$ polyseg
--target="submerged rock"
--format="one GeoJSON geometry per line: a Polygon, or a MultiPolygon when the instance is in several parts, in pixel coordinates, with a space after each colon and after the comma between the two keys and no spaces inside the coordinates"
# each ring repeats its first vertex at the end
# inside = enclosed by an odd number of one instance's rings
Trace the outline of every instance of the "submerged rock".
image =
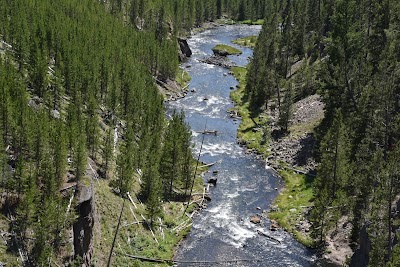
{"type": "Polygon", "coordinates": [[[237,66],[233,63],[226,57],[218,55],[214,55],[207,58],[201,59],[198,61],[209,64],[214,65],[220,66],[224,68],[231,69],[231,68],[237,66]]]}

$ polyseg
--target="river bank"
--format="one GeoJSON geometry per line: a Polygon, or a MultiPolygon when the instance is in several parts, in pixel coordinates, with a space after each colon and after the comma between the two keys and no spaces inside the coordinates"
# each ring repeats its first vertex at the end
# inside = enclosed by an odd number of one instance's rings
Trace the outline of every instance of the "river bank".
{"type": "Polygon", "coordinates": [[[235,102],[235,106],[231,113],[239,115],[242,120],[238,132],[239,143],[247,147],[249,152],[253,152],[262,155],[266,161],[267,167],[275,169],[285,182],[285,186],[279,193],[273,204],[265,214],[294,236],[300,242],[309,247],[314,247],[314,242],[310,234],[310,229],[311,225],[308,221],[309,212],[312,205],[312,179],[315,174],[315,162],[312,158],[312,148],[316,141],[311,138],[314,127],[321,118],[321,113],[322,109],[318,97],[314,97],[304,105],[299,101],[295,106],[294,112],[296,115],[292,121],[292,125],[288,134],[283,136],[273,136],[278,133],[277,126],[277,111],[273,109],[267,111],[259,114],[255,117],[251,117],[248,103],[245,98],[244,92],[245,87],[247,68],[233,68],[232,73],[240,83],[236,90],[231,92],[231,97],[235,102]],[[313,102],[312,106],[309,102],[313,102]]]}
{"type": "MultiPolygon", "coordinates": [[[[183,261],[209,261],[224,262],[228,259],[253,259],[243,266],[261,266],[259,261],[267,262],[271,266],[281,266],[283,261],[292,266],[309,266],[313,253],[298,243],[287,233],[279,229],[274,232],[269,232],[271,221],[262,215],[262,211],[267,210],[272,202],[278,195],[277,189],[281,188],[281,180],[270,170],[265,171],[265,165],[257,156],[251,155],[237,144],[236,134],[239,123],[238,118],[230,115],[227,111],[234,107],[230,97],[231,89],[236,86],[237,82],[233,76],[228,74],[229,70],[218,66],[204,63],[202,59],[209,57],[212,53],[212,48],[219,44],[232,45],[231,41],[240,38],[246,37],[247,34],[257,35],[260,27],[238,25],[232,26],[225,25],[213,28],[197,34],[187,40],[193,52],[193,56],[183,66],[190,74],[192,78],[188,93],[184,98],[166,103],[172,108],[181,109],[185,112],[187,120],[192,129],[195,146],[195,150],[199,151],[201,140],[205,136],[200,159],[205,162],[217,162],[204,177],[204,182],[212,178],[218,181],[215,186],[210,186],[210,193],[212,200],[200,216],[195,217],[191,231],[177,252],[176,259],[183,261]],[[260,215],[260,224],[252,224],[249,219],[256,214],[260,215]],[[198,134],[206,129],[217,134],[207,135],[198,134]],[[259,233],[263,233],[280,241],[281,245],[266,236],[259,233]],[[285,246],[285,250],[278,249],[285,246]]],[[[241,48],[243,54],[236,56],[227,56],[235,66],[243,66],[248,63],[248,59],[252,54],[252,50],[248,48],[241,48]]],[[[182,263],[178,266],[188,266],[182,263]]],[[[239,48],[236,44],[232,46],[239,48]]]]}
{"type": "MultiPolygon", "coordinates": [[[[252,117],[249,109],[249,105],[244,96],[247,68],[233,68],[231,72],[239,82],[236,90],[231,92],[231,96],[235,103],[235,107],[229,112],[234,116],[238,116],[242,119],[238,131],[238,142],[247,148],[249,153],[255,153],[264,158],[267,168],[273,168],[285,182],[284,188],[282,188],[274,202],[264,214],[294,236],[297,240],[311,249],[317,245],[311,235],[310,211],[313,205],[313,182],[316,175],[317,164],[314,158],[314,150],[316,143],[314,131],[324,117],[324,105],[320,96],[316,94],[297,100],[293,105],[293,112],[288,133],[282,134],[278,126],[278,108],[269,108],[256,116],[252,117]]],[[[349,239],[351,228],[346,218],[342,218],[337,229],[342,229],[329,232],[326,242],[327,246],[321,253],[320,257],[324,265],[333,266],[342,266],[352,256],[353,252],[350,247],[349,239]]],[[[293,75],[300,69],[302,62],[292,65],[293,75]]],[[[270,102],[267,106],[274,106],[270,102]]]]}

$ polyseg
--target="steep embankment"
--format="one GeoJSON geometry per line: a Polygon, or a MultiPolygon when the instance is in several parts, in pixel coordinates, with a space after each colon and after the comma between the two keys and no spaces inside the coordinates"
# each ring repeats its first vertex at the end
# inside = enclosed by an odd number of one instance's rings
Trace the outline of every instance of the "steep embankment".
{"type": "MultiPolygon", "coordinates": [[[[318,165],[314,157],[316,145],[315,131],[320,124],[324,117],[324,104],[319,94],[306,95],[302,98],[298,98],[292,103],[288,132],[282,132],[279,125],[279,110],[272,100],[265,111],[254,116],[244,92],[246,82],[247,68],[232,68],[232,73],[239,82],[238,88],[230,94],[236,105],[230,112],[232,117],[239,116],[242,120],[238,132],[238,142],[247,148],[248,153],[256,153],[265,158],[267,166],[276,170],[285,182],[285,186],[268,211],[265,215],[272,219],[272,225],[277,224],[294,235],[297,240],[309,247],[315,247],[315,241],[312,237],[312,225],[310,218],[314,198],[313,183],[318,165]]],[[[336,230],[330,231],[326,240],[327,247],[321,258],[335,265],[340,266],[353,256],[353,252],[350,246],[350,238],[352,226],[347,217],[343,217],[339,222],[336,230]]],[[[290,77],[294,83],[300,74],[302,75],[304,60],[293,64],[290,77]]],[[[354,256],[359,258],[367,255],[368,245],[364,233],[363,245],[354,256]]]]}
{"type": "MultiPolygon", "coordinates": [[[[315,143],[314,130],[324,116],[324,107],[319,95],[310,95],[293,103],[292,109],[293,115],[290,121],[290,126],[287,133],[282,133],[278,127],[279,112],[277,107],[271,103],[268,109],[254,117],[250,109],[249,103],[244,94],[247,70],[243,68],[233,68],[233,73],[240,83],[236,91],[232,91],[231,95],[237,105],[231,112],[232,116],[239,115],[242,119],[238,134],[239,142],[247,147],[249,152],[261,153],[266,160],[266,164],[272,168],[276,169],[285,181],[285,187],[276,200],[268,216],[288,231],[294,234],[297,239],[308,246],[313,246],[313,241],[310,236],[310,224],[308,218],[313,196],[312,187],[312,181],[315,174],[316,164],[313,156],[315,143]]],[[[294,64],[292,76],[295,77],[296,72],[301,69],[301,64],[294,64]]]]}

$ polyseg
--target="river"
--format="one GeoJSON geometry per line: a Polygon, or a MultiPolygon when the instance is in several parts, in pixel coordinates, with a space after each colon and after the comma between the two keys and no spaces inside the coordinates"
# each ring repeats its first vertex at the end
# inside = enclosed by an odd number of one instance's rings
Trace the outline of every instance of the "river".
{"type": "MultiPolygon", "coordinates": [[[[244,149],[236,143],[236,133],[240,121],[231,119],[227,111],[234,106],[229,96],[231,86],[236,86],[237,82],[233,76],[227,74],[229,70],[220,67],[199,62],[200,58],[210,56],[212,47],[221,43],[237,47],[244,52],[239,56],[230,56],[231,60],[238,65],[245,66],[248,62],[248,58],[253,54],[251,49],[232,45],[231,40],[251,35],[258,35],[261,26],[233,25],[226,25],[207,30],[191,37],[188,42],[193,52],[192,56],[183,66],[189,73],[192,78],[190,88],[196,91],[190,93],[184,98],[168,104],[170,109],[176,108],[185,112],[187,120],[192,130],[196,153],[199,152],[202,136],[198,131],[203,131],[206,124],[208,130],[218,130],[218,135],[206,135],[200,159],[206,163],[218,161],[204,176],[205,181],[213,176],[212,171],[217,170],[218,184],[210,189],[212,199],[207,208],[194,218],[192,230],[186,239],[182,243],[176,255],[176,260],[183,261],[208,261],[204,266],[313,266],[315,258],[313,253],[295,240],[292,236],[282,230],[274,232],[269,232],[270,221],[263,217],[261,225],[254,225],[249,220],[251,216],[261,212],[260,210],[267,210],[277,195],[279,190],[283,185],[283,181],[272,171],[267,168],[263,160],[257,159],[255,155],[247,155],[244,149]],[[258,234],[256,230],[263,230],[279,240],[281,244],[258,234]],[[231,261],[238,259],[253,260],[247,261],[225,263],[221,261],[231,261]],[[213,261],[220,263],[209,263],[213,261]]],[[[181,263],[177,266],[200,266],[197,264],[181,263]]]]}

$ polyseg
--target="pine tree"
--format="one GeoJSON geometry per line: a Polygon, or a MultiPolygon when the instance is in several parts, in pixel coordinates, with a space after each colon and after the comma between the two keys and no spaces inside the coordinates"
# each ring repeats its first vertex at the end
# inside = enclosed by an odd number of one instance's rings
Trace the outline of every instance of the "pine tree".
{"type": "Polygon", "coordinates": [[[107,180],[109,177],[108,175],[111,168],[114,157],[114,131],[113,127],[109,127],[111,128],[107,129],[105,138],[102,151],[103,153],[102,157],[103,159],[103,165],[105,177],[107,180]]]}
{"type": "Polygon", "coordinates": [[[282,130],[284,132],[288,131],[289,123],[292,116],[292,106],[294,97],[293,94],[293,89],[292,82],[288,80],[289,85],[286,86],[286,90],[279,114],[279,119],[278,123],[282,130]]]}
{"type": "Polygon", "coordinates": [[[121,148],[117,158],[117,171],[118,175],[117,179],[112,184],[118,189],[121,196],[124,196],[127,192],[131,191],[132,181],[133,183],[134,167],[134,135],[132,126],[128,125],[127,134],[126,132],[125,141],[121,148]]]}
{"type": "Polygon", "coordinates": [[[345,206],[347,189],[349,181],[349,177],[351,177],[351,170],[349,162],[349,146],[347,134],[340,109],[336,113],[334,121],[332,126],[326,135],[321,145],[322,156],[317,178],[314,185],[317,193],[315,197],[316,201],[313,211],[313,219],[315,230],[319,227],[318,234],[321,242],[325,235],[326,231],[336,223],[342,212],[346,210],[345,206]]]}
{"type": "Polygon", "coordinates": [[[87,157],[86,142],[86,138],[83,132],[80,132],[78,136],[78,141],[75,148],[76,149],[74,161],[75,169],[76,181],[81,181],[85,174],[87,166],[87,157]]]}
{"type": "Polygon", "coordinates": [[[55,129],[51,130],[54,132],[53,141],[54,152],[55,174],[56,177],[58,182],[57,181],[58,186],[61,186],[64,176],[66,172],[67,162],[67,154],[68,156],[67,147],[67,142],[66,131],[62,122],[58,120],[53,124],[55,128],[55,129]]]}

